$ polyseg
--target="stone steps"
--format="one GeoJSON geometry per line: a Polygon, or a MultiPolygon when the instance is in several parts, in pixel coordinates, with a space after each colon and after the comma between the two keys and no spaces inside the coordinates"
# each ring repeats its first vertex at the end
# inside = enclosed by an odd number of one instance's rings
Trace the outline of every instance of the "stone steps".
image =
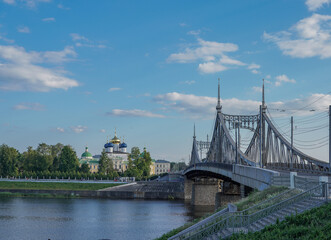
{"type": "Polygon", "coordinates": [[[311,198],[312,199],[306,199],[279,210],[253,223],[249,226],[248,227],[236,228],[232,228],[224,229],[216,234],[205,239],[213,240],[216,239],[223,239],[228,237],[235,233],[243,232],[243,233],[260,231],[264,228],[269,225],[275,224],[277,222],[277,218],[280,221],[284,220],[286,216],[290,216],[292,214],[298,214],[315,207],[317,207],[323,204],[324,200],[311,198]]]}

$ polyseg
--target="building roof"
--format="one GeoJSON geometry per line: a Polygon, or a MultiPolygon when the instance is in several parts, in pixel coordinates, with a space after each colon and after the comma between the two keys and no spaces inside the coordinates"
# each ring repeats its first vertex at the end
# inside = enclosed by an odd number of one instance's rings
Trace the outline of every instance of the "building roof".
{"type": "Polygon", "coordinates": [[[87,148],[86,146],[85,151],[81,156],[81,158],[92,158],[92,154],[88,152],[88,146],[87,148]]]}
{"type": "Polygon", "coordinates": [[[163,160],[157,160],[154,162],[159,163],[171,163],[169,161],[163,160]]]}

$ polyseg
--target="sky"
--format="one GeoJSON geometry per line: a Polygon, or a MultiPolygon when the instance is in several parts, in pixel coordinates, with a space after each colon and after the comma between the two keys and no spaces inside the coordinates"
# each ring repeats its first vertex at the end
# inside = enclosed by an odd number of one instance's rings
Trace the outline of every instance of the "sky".
{"type": "Polygon", "coordinates": [[[328,107],[331,103],[331,0],[237,0],[231,1],[207,0],[201,1],[181,0],[137,1],[115,0],[81,1],[31,0],[0,0],[0,142],[16,148],[22,153],[28,146],[37,147],[39,143],[55,144],[59,142],[73,146],[79,156],[87,145],[91,154],[100,154],[105,143],[116,134],[127,143],[129,151],[134,146],[147,148],[153,158],[188,162],[192,144],[193,127],[195,123],[197,139],[204,140],[212,134],[217,102],[217,79],[220,78],[222,111],[229,114],[257,114],[261,103],[261,93],[262,79],[265,79],[265,95],[269,113],[285,135],[290,131],[289,119],[293,114],[295,123],[294,138],[301,150],[328,162],[328,107]]]}

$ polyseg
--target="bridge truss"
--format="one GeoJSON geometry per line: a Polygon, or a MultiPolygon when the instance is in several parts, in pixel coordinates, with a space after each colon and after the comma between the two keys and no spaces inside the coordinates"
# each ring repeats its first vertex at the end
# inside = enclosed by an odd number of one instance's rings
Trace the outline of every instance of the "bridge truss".
{"type": "MultiPolygon", "coordinates": [[[[264,84],[263,91],[262,103],[259,114],[253,115],[231,115],[222,113],[222,107],[220,104],[220,87],[218,84],[218,100],[215,124],[211,141],[208,143],[209,147],[205,161],[208,162],[215,162],[231,164],[239,164],[274,169],[310,172],[330,172],[330,167],[329,163],[319,160],[304,153],[299,150],[283,137],[274,125],[266,113],[266,106],[264,100],[264,84]],[[234,128],[236,131],[235,137],[237,138],[237,130],[244,129],[252,131],[253,135],[247,148],[243,150],[238,146],[239,138],[234,140],[230,133],[234,128]]],[[[199,149],[194,135],[194,139],[190,165],[201,162],[198,152],[199,149]]]]}

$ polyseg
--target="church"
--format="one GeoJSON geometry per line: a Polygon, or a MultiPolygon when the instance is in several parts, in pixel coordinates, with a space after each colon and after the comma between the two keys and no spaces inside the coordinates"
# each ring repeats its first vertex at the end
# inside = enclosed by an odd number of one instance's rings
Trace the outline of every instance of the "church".
{"type": "MultiPolygon", "coordinates": [[[[113,138],[104,145],[104,150],[107,154],[108,158],[112,160],[114,170],[118,171],[119,172],[123,172],[127,170],[128,166],[128,157],[130,153],[127,152],[127,145],[124,141],[123,139],[123,143],[117,136],[116,131],[115,129],[115,134],[114,138],[113,138]]],[[[84,163],[88,164],[92,173],[98,172],[99,163],[99,159],[101,155],[92,156],[92,154],[88,151],[88,147],[85,147],[85,152],[81,155],[81,159],[79,160],[80,166],[84,163]]]]}
{"type": "Polygon", "coordinates": [[[124,141],[124,139],[122,143],[120,140],[116,135],[116,129],[115,132],[115,136],[108,142],[104,145],[104,149],[109,159],[111,159],[113,162],[114,169],[119,172],[123,172],[127,170],[128,164],[128,157],[130,153],[127,152],[127,145],[124,141]]]}

